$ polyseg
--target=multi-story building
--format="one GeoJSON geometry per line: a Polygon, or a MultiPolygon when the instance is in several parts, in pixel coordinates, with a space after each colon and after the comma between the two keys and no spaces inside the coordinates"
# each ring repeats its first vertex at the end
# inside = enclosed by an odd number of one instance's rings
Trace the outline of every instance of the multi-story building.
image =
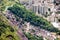
{"type": "Polygon", "coordinates": [[[39,5],[38,8],[38,13],[41,14],[39,13],[43,14],[46,14],[47,12],[47,8],[48,7],[44,6],[39,5]]]}
{"type": "Polygon", "coordinates": [[[35,3],[30,6],[32,6],[32,11],[39,14],[50,14],[48,13],[53,12],[54,6],[53,1],[55,0],[36,0],[33,2],[35,3]],[[35,2],[35,1],[36,1],[37,2],[35,2]]]}
{"type": "Polygon", "coordinates": [[[28,9],[29,9],[38,14],[40,14],[44,15],[49,14],[54,12],[55,8],[54,6],[56,6],[54,4],[55,0],[26,0],[24,4],[24,2],[23,0],[24,6],[28,9]]]}

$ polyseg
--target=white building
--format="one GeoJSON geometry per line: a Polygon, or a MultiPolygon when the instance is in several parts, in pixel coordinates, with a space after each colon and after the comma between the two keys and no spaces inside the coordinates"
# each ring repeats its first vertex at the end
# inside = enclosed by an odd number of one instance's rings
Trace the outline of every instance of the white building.
{"type": "Polygon", "coordinates": [[[34,4],[32,7],[32,11],[36,13],[38,13],[38,5],[34,4]]]}
{"type": "Polygon", "coordinates": [[[29,9],[38,14],[50,14],[50,12],[53,12],[54,6],[54,2],[53,4],[54,0],[27,0],[26,4],[27,3],[29,4],[25,6],[27,7],[25,8],[29,9]]]}
{"type": "Polygon", "coordinates": [[[43,14],[47,14],[46,13],[48,9],[45,5],[45,4],[41,5],[38,5],[38,13],[41,14],[39,13],[43,14]]]}

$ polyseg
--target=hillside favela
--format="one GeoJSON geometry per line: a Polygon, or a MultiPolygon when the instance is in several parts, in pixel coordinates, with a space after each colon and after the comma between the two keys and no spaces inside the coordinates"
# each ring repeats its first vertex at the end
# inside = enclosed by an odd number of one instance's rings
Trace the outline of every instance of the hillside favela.
{"type": "Polygon", "coordinates": [[[0,40],[60,40],[60,0],[0,0],[0,40]]]}

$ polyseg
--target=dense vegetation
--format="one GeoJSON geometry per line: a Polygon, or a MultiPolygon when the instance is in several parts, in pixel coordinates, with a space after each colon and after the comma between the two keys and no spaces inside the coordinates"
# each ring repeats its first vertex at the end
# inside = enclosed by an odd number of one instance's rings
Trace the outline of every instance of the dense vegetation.
{"type": "Polygon", "coordinates": [[[19,38],[16,33],[16,32],[9,23],[5,16],[1,13],[0,14],[0,40],[19,40],[19,38]]]}
{"type": "Polygon", "coordinates": [[[29,22],[34,25],[37,26],[38,26],[43,29],[47,30],[51,32],[60,32],[57,28],[53,27],[53,25],[49,22],[41,17],[36,16],[33,12],[26,10],[25,7],[19,4],[17,4],[13,5],[13,6],[8,8],[8,10],[9,10],[14,14],[19,17],[20,17],[25,21],[29,22]]]}
{"type": "Polygon", "coordinates": [[[28,39],[29,40],[43,40],[43,37],[38,37],[40,36],[33,35],[29,33],[25,33],[25,35],[28,39]]]}

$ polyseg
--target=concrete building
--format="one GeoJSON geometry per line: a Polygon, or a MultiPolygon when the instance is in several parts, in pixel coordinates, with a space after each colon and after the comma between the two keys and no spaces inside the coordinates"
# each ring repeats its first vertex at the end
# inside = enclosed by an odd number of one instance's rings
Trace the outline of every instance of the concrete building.
{"type": "Polygon", "coordinates": [[[48,11],[48,9],[45,5],[45,4],[41,5],[38,5],[38,13],[41,14],[39,13],[43,14],[46,14],[48,11]]]}
{"type": "Polygon", "coordinates": [[[48,13],[53,12],[54,6],[53,1],[55,0],[37,0],[32,6],[32,11],[39,14],[44,14],[42,15],[46,14],[50,14],[48,13]],[[34,8],[35,8],[35,9],[34,10],[34,8]]]}
{"type": "Polygon", "coordinates": [[[35,5],[32,6],[32,11],[36,13],[38,13],[38,5],[33,4],[35,5]]]}
{"type": "MultiPolygon", "coordinates": [[[[24,0],[26,1],[22,0],[24,4],[24,5],[26,8],[31,10],[37,14],[41,14],[44,15],[48,14],[53,13],[53,12],[55,8],[54,1],[56,0],[24,0]],[[28,5],[27,6],[27,4],[28,4],[28,5]]],[[[20,0],[20,2],[21,2],[21,1],[20,0]]]]}

